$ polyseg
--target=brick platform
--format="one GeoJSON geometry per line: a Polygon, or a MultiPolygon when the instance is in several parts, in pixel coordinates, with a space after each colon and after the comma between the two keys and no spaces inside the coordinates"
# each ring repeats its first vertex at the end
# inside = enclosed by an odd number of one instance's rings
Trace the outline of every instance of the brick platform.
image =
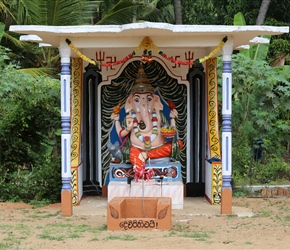
{"type": "Polygon", "coordinates": [[[261,191],[261,196],[266,197],[281,196],[285,196],[290,197],[290,190],[286,188],[283,188],[279,187],[277,188],[262,188],[261,191]]]}

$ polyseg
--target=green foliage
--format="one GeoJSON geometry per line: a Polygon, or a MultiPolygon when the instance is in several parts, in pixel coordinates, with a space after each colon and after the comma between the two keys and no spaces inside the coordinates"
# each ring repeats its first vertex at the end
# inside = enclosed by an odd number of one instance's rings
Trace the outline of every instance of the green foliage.
{"type": "MultiPolygon", "coordinates": [[[[285,65],[290,65],[290,42],[286,40],[280,38],[273,40],[270,45],[268,56],[268,61],[269,61],[271,65],[276,59],[282,55],[284,58],[285,56],[285,65]]],[[[289,74],[289,71],[288,72],[289,74]]]]}
{"type": "Polygon", "coordinates": [[[0,47],[0,66],[1,70],[0,79],[0,165],[1,172],[0,179],[0,199],[5,200],[21,200],[25,201],[41,199],[58,200],[60,185],[60,162],[59,158],[60,138],[57,133],[60,128],[60,110],[59,106],[60,90],[59,81],[43,77],[33,78],[28,75],[18,71],[16,66],[8,63],[9,59],[4,48],[0,47]]]}
{"type": "Polygon", "coordinates": [[[0,42],[4,33],[5,24],[4,26],[4,24],[0,22],[0,42]]]}
{"type": "Polygon", "coordinates": [[[287,164],[283,162],[283,157],[287,154],[286,150],[290,140],[290,121],[289,123],[290,107],[289,99],[290,93],[290,83],[285,74],[277,74],[276,68],[271,68],[267,62],[262,60],[254,60],[241,54],[235,54],[232,61],[233,77],[232,125],[233,141],[233,177],[240,180],[248,177],[262,179],[268,179],[271,174],[271,180],[277,179],[285,175],[285,178],[288,178],[287,170],[280,172],[284,175],[273,174],[280,167],[284,169],[287,164]],[[258,138],[263,138],[264,143],[262,146],[263,154],[262,161],[258,163],[254,160],[254,141],[258,138]],[[259,171],[262,169],[269,169],[273,164],[273,159],[281,159],[277,168],[270,168],[274,171],[270,171],[268,176],[265,171],[259,171]]]}
{"type": "Polygon", "coordinates": [[[234,188],[233,191],[233,197],[244,197],[249,195],[250,193],[249,189],[245,188],[241,187],[243,188],[234,188]]]}
{"type": "Polygon", "coordinates": [[[0,168],[1,173],[6,173],[0,177],[0,201],[22,201],[27,203],[36,204],[43,201],[50,202],[56,202],[60,200],[61,181],[60,162],[60,157],[56,158],[51,157],[50,159],[46,159],[42,161],[35,163],[36,167],[31,170],[24,169],[19,167],[17,171],[13,171],[5,170],[2,165],[0,168]]]}
{"type": "Polygon", "coordinates": [[[290,165],[285,162],[283,158],[272,156],[274,157],[267,159],[269,160],[265,162],[258,167],[256,174],[256,179],[259,180],[270,180],[272,181],[286,179],[286,180],[290,180],[290,165]]]}
{"type": "MultiPolygon", "coordinates": [[[[232,25],[233,23],[234,15],[240,12],[244,14],[244,19],[248,25],[255,25],[258,15],[260,7],[262,1],[258,0],[212,0],[204,1],[188,0],[184,0],[182,6],[183,15],[185,24],[195,24],[218,25],[232,25]]],[[[264,24],[266,25],[285,26],[289,25],[289,16],[288,11],[290,3],[290,0],[271,0],[271,1],[264,24]]]]}
{"type": "Polygon", "coordinates": [[[172,3],[172,1],[168,0],[142,1],[126,0],[122,0],[118,1],[102,1],[98,9],[94,23],[98,25],[102,25],[115,24],[115,25],[136,22],[150,21],[151,22],[158,22],[175,23],[175,19],[174,10],[172,3]]]}

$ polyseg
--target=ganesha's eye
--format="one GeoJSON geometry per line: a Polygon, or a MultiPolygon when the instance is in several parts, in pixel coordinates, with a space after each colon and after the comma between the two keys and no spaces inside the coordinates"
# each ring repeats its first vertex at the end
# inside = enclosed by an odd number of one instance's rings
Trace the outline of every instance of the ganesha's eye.
{"type": "Polygon", "coordinates": [[[147,102],[150,102],[154,99],[152,97],[147,97],[147,102]]]}
{"type": "Polygon", "coordinates": [[[134,102],[138,102],[137,103],[140,101],[138,97],[136,98],[134,98],[134,102]]]}

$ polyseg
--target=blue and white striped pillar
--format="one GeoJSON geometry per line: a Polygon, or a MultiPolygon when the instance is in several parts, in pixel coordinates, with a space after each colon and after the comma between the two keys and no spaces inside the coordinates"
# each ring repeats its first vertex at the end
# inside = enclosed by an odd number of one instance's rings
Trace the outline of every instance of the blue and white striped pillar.
{"type": "Polygon", "coordinates": [[[232,189],[231,185],[232,165],[232,135],[231,128],[232,106],[232,72],[231,63],[233,47],[233,43],[231,39],[228,39],[222,50],[223,58],[222,81],[222,181],[221,204],[221,214],[232,214],[232,189]]]}
{"type": "Polygon", "coordinates": [[[61,159],[62,181],[61,200],[62,216],[72,216],[72,200],[71,177],[71,147],[70,124],[70,81],[71,77],[70,72],[70,60],[71,50],[69,46],[64,42],[60,45],[59,50],[61,58],[61,124],[62,128],[61,141],[61,159]]]}

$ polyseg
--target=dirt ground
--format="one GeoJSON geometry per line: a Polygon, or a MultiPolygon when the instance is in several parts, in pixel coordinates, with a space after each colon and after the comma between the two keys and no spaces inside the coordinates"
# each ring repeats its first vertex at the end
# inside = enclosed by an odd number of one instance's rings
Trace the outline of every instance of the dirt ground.
{"type": "Polygon", "coordinates": [[[85,197],[81,205],[73,208],[74,213],[73,217],[62,217],[60,204],[53,204],[45,207],[35,208],[29,205],[21,203],[0,203],[0,249],[104,249],[290,249],[290,199],[286,197],[260,198],[262,197],[233,198],[233,215],[220,215],[220,205],[210,205],[202,198],[185,198],[184,209],[172,210],[172,230],[136,231],[106,231],[106,199],[99,197],[85,197]]]}

